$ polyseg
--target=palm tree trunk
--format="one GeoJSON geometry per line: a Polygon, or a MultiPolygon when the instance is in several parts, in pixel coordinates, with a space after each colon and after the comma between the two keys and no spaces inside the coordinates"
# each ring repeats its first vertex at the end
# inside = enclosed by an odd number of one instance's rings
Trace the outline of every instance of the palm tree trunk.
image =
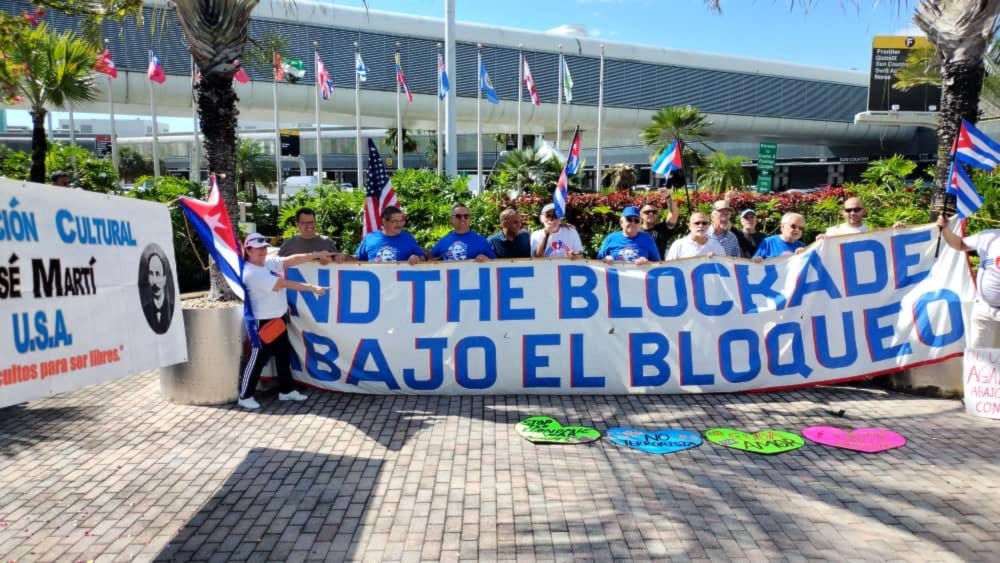
{"type": "MultiPolygon", "coordinates": [[[[232,77],[226,78],[207,74],[198,85],[199,120],[209,172],[216,175],[222,198],[225,203],[231,224],[237,229],[239,216],[236,194],[236,130],[238,122],[237,96],[232,84],[232,77]]],[[[236,300],[234,295],[215,264],[213,263],[210,272],[211,287],[208,300],[219,301],[236,300]]],[[[238,232],[233,234],[238,238],[238,232]]]]}
{"type": "Polygon", "coordinates": [[[951,147],[963,118],[973,123],[977,122],[979,109],[979,93],[982,87],[985,71],[981,60],[976,64],[970,64],[966,61],[945,61],[942,65],[942,93],[939,123],[937,130],[938,146],[937,163],[935,172],[931,205],[932,211],[936,213],[943,209],[950,214],[954,213],[954,198],[946,195],[951,147]]]}
{"type": "Polygon", "coordinates": [[[47,112],[44,108],[34,108],[29,112],[33,121],[32,143],[32,161],[29,178],[33,182],[46,184],[46,172],[45,161],[47,150],[47,140],[45,128],[45,119],[47,112]]]}

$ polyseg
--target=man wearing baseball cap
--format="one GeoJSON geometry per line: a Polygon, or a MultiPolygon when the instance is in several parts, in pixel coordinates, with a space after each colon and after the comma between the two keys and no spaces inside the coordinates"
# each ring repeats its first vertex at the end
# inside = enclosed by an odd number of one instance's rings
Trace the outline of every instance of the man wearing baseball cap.
{"type": "Polygon", "coordinates": [[[728,256],[737,257],[743,256],[741,250],[738,238],[731,230],[731,222],[732,210],[727,200],[719,200],[713,203],[711,216],[712,224],[709,229],[708,237],[718,242],[728,256]]]}
{"type": "Polygon", "coordinates": [[[744,258],[752,258],[760,244],[764,240],[765,235],[757,230],[758,218],[755,210],[751,208],[741,212],[740,219],[742,230],[735,231],[744,258]]]}
{"type": "Polygon", "coordinates": [[[554,204],[550,203],[543,207],[539,219],[544,228],[532,232],[530,239],[532,257],[539,258],[568,258],[575,259],[583,256],[582,242],[576,229],[562,222],[556,213],[554,204]]]}
{"type": "Polygon", "coordinates": [[[640,214],[637,207],[629,206],[624,209],[620,219],[621,231],[615,232],[606,236],[598,253],[597,257],[609,263],[618,261],[625,262],[630,262],[641,265],[654,261],[660,261],[661,257],[652,238],[640,230],[640,214]]]}

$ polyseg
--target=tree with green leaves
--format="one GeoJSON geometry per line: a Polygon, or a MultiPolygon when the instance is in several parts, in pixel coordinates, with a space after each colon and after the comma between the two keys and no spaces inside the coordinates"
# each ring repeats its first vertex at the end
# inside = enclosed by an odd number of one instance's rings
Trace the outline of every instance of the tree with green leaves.
{"type": "Polygon", "coordinates": [[[642,130],[640,136],[644,144],[654,149],[650,157],[650,162],[654,162],[673,140],[680,140],[684,145],[687,140],[705,139],[710,137],[709,129],[712,125],[705,114],[692,105],[664,107],[652,117],[650,124],[642,130]]]}
{"type": "Polygon", "coordinates": [[[889,191],[897,191],[905,187],[907,177],[915,171],[917,164],[897,154],[891,157],[871,162],[861,176],[863,181],[867,183],[889,191]]]}
{"type": "MultiPolygon", "coordinates": [[[[383,140],[383,145],[394,154],[396,154],[398,147],[397,142],[397,129],[393,128],[386,129],[386,136],[383,140]]],[[[410,131],[404,129],[402,130],[403,140],[403,149],[404,153],[412,153],[417,151],[418,146],[416,140],[410,135],[410,131]]],[[[396,155],[398,161],[399,155],[396,155]]]]}
{"type": "Polygon", "coordinates": [[[146,158],[142,153],[130,147],[121,147],[119,151],[118,176],[124,183],[134,183],[139,176],[152,175],[154,168],[151,159],[146,158]]]}
{"type": "Polygon", "coordinates": [[[259,183],[265,185],[275,178],[276,172],[273,156],[264,146],[261,142],[249,139],[240,139],[237,146],[235,166],[236,170],[236,184],[238,192],[252,193],[255,197],[257,194],[256,187],[259,183]]]}
{"type": "Polygon", "coordinates": [[[731,189],[739,189],[749,183],[749,175],[743,165],[745,158],[738,156],[729,156],[722,152],[717,151],[708,155],[703,166],[697,169],[699,188],[717,193],[723,193],[731,189]]]}

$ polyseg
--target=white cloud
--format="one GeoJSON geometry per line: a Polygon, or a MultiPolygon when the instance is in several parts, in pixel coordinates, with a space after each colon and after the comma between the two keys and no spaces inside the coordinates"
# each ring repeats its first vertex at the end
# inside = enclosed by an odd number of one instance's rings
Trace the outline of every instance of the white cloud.
{"type": "Polygon", "coordinates": [[[899,36],[925,36],[926,34],[919,28],[914,24],[911,23],[905,27],[897,30],[892,35],[899,36]]]}

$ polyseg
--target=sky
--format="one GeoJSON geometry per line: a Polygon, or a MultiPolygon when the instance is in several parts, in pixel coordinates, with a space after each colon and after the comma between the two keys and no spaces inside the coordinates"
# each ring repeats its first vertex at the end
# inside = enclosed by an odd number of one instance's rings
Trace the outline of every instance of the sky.
{"type": "MultiPolygon", "coordinates": [[[[920,33],[912,23],[915,0],[722,0],[723,14],[710,12],[703,0],[455,0],[456,20],[538,31],[543,31],[566,24],[582,24],[594,38],[692,51],[736,56],[868,72],[870,65],[872,37],[876,35],[912,35],[920,33]]],[[[444,0],[367,0],[368,9],[443,18],[444,0]]],[[[8,125],[31,125],[27,112],[13,111],[8,113],[8,125]]],[[[165,118],[172,131],[191,131],[191,119],[165,118]]],[[[322,3],[361,8],[363,0],[318,0],[322,3]]],[[[55,118],[65,118],[66,114],[56,112],[55,118]]]]}

